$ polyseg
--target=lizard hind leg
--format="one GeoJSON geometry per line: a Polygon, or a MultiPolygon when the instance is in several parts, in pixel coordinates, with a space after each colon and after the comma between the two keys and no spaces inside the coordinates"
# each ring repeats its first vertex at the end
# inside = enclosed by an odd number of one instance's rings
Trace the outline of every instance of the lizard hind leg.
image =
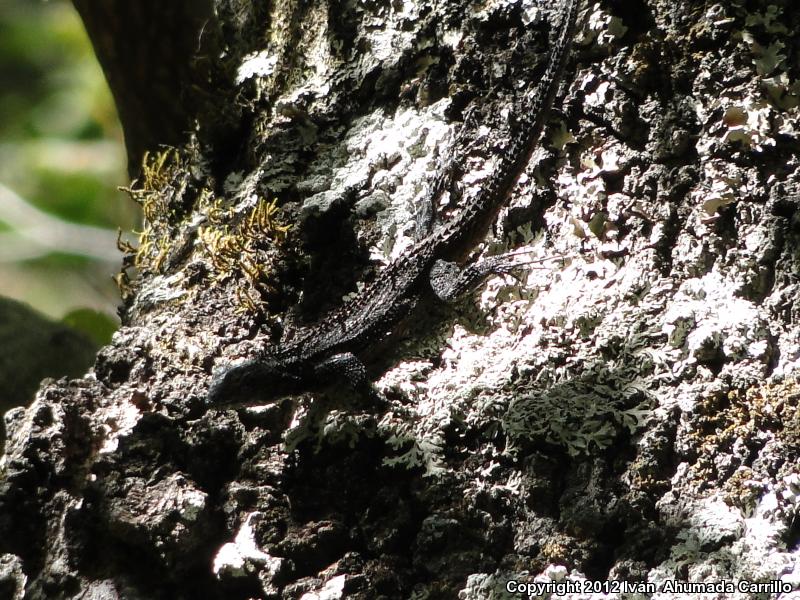
{"type": "Polygon", "coordinates": [[[456,263],[437,259],[430,271],[429,281],[434,294],[440,299],[446,302],[454,302],[466,293],[476,289],[491,275],[514,275],[514,272],[532,261],[520,262],[518,258],[521,252],[510,252],[503,254],[487,257],[476,262],[463,267],[456,263]]]}

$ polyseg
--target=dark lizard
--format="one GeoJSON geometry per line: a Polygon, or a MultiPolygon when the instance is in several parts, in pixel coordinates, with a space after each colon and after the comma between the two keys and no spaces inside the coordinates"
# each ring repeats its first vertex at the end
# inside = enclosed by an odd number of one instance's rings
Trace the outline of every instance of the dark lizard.
{"type": "MultiPolygon", "coordinates": [[[[228,404],[291,393],[342,377],[352,386],[371,391],[364,364],[355,354],[380,341],[413,309],[422,297],[432,295],[444,301],[452,301],[484,280],[489,274],[509,272],[517,263],[508,255],[494,256],[462,267],[460,263],[483,237],[498,213],[535,148],[557,91],[569,50],[581,0],[564,0],[564,12],[540,84],[519,115],[510,144],[486,182],[455,217],[447,221],[392,262],[360,293],[310,326],[296,330],[291,340],[266,348],[256,357],[222,371],[213,381],[209,394],[211,404],[228,404]]],[[[439,176],[428,196],[429,201],[443,192],[445,178],[439,176]]]]}

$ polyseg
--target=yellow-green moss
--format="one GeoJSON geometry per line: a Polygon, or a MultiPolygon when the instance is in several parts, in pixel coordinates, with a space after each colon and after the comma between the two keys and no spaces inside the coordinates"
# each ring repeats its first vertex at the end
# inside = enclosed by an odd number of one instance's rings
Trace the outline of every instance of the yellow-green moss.
{"type": "Polygon", "coordinates": [[[207,206],[208,225],[199,228],[198,236],[205,250],[205,254],[212,269],[212,277],[217,283],[232,277],[237,285],[234,295],[239,312],[263,312],[264,297],[272,290],[270,277],[275,256],[274,250],[285,243],[290,226],[282,222],[278,216],[279,210],[276,200],[268,201],[260,197],[251,209],[243,214],[237,216],[233,207],[225,208],[221,199],[213,199],[207,206]]]}
{"type": "Polygon", "coordinates": [[[130,187],[122,188],[142,208],[143,220],[141,231],[132,231],[138,238],[138,245],[134,246],[126,242],[119,241],[118,246],[124,254],[122,273],[116,279],[124,298],[129,287],[131,276],[125,272],[130,268],[135,268],[138,273],[147,272],[160,272],[168,255],[173,234],[180,221],[177,206],[186,204],[185,194],[188,187],[189,176],[184,167],[185,162],[179,151],[173,148],[168,148],[162,151],[154,153],[145,153],[142,162],[141,176],[130,187]]]}

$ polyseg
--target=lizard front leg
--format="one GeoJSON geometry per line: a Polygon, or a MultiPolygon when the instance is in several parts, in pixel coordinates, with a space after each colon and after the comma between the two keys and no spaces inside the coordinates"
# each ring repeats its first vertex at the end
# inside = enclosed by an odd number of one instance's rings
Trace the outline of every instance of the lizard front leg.
{"type": "Polygon", "coordinates": [[[318,363],[313,369],[314,376],[319,382],[328,386],[338,383],[343,384],[358,395],[380,404],[385,400],[375,389],[367,377],[366,367],[358,357],[349,352],[343,352],[331,356],[318,363]]]}
{"type": "Polygon", "coordinates": [[[366,368],[360,359],[350,352],[342,352],[324,359],[314,366],[313,371],[315,377],[321,382],[325,383],[332,382],[338,379],[344,380],[347,384],[355,389],[361,386],[367,381],[366,368]]]}

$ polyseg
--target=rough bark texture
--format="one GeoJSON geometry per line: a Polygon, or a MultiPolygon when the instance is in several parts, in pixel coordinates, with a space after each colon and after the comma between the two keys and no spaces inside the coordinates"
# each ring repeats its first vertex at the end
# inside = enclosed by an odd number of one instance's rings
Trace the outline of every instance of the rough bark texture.
{"type": "MultiPolygon", "coordinates": [[[[266,343],[285,320],[314,320],[409,244],[416,201],[455,139],[465,164],[464,191],[473,194],[507,142],[505,125],[540,73],[557,4],[522,0],[460,1],[217,0],[215,22],[226,79],[186,146],[152,156],[133,192],[148,217],[141,245],[128,259],[140,272],[134,283],[122,276],[126,322],[85,379],[44,384],[31,407],[9,412],[0,494],[0,593],[38,598],[464,598],[516,598],[507,581],[652,582],[660,591],[623,597],[680,597],[663,586],[671,581],[800,583],[800,412],[798,159],[800,15],[791,2],[739,1],[603,0],[589,5],[565,79],[565,101],[482,251],[529,245],[537,256],[573,255],[530,272],[523,282],[495,278],[474,298],[412,326],[371,370],[389,405],[376,409],[335,389],[237,410],[205,405],[211,374],[266,343]],[[226,123],[235,115],[237,146],[220,142],[215,114],[226,123]],[[478,106],[476,125],[456,139],[466,106],[478,106]]],[[[775,598],[739,588],[694,597],[775,598]]],[[[456,197],[441,212],[458,211],[456,197]]]]}

